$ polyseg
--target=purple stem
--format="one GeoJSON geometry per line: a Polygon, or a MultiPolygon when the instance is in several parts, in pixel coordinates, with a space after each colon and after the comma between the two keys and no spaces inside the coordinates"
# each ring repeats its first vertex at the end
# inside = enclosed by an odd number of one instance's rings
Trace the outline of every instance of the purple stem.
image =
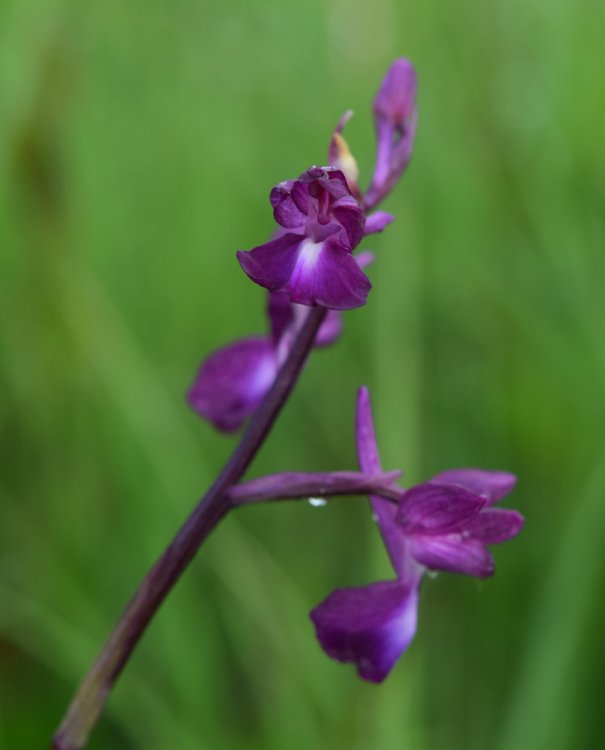
{"type": "Polygon", "coordinates": [[[79,750],[86,745],[89,735],[99,718],[113,685],[130,657],[150,621],[161,604],[210,532],[231,507],[227,491],[240,480],[268,435],[277,416],[287,400],[301,372],[318,330],[327,312],[324,307],[311,308],[303,325],[297,334],[288,357],[281,368],[273,386],[253,416],[229,461],[160,558],[145,577],[114,628],[97,659],[80,685],[53,739],[53,750],[79,750]]]}
{"type": "Polygon", "coordinates": [[[359,472],[340,471],[325,473],[281,473],[265,476],[247,481],[234,486],[226,493],[232,507],[238,507],[249,504],[261,502],[287,500],[299,498],[350,495],[378,495],[397,504],[403,490],[392,483],[401,476],[401,471],[381,472],[366,474],[359,472]]]}

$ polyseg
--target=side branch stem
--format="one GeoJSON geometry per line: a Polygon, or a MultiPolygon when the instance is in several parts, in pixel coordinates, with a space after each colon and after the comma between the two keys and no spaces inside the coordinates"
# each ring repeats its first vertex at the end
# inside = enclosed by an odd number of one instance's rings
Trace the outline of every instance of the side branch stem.
{"type": "Polygon", "coordinates": [[[311,309],[295,339],[291,350],[279,373],[273,386],[252,418],[237,447],[222,471],[163,554],[143,580],[108,639],[97,659],[80,685],[53,739],[53,750],[79,750],[85,747],[90,733],[97,722],[113,686],[155,613],[209,533],[231,507],[227,493],[243,476],[270,431],[277,416],[287,400],[302,370],[318,329],[326,314],[326,309],[319,307],[311,309]]]}
{"type": "Polygon", "coordinates": [[[237,507],[264,502],[274,502],[313,497],[326,498],[347,495],[377,495],[396,504],[400,501],[402,489],[392,484],[402,475],[400,470],[371,475],[357,472],[344,471],[324,473],[279,473],[261,477],[240,483],[229,490],[227,494],[231,507],[237,507]]]}

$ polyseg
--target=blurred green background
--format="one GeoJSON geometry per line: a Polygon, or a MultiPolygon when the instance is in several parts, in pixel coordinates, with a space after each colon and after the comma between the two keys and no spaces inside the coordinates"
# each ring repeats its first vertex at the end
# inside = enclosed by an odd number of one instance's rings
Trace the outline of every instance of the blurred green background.
{"type": "Polygon", "coordinates": [[[519,474],[519,487],[509,502],[527,516],[520,538],[494,551],[499,573],[489,582],[441,575],[423,586],[418,637],[382,687],[359,682],[352,668],[327,660],[315,642],[307,611],[335,587],[360,584],[392,575],[364,499],[341,500],[317,510],[303,502],[240,510],[216,531],[159,614],[113,694],[90,748],[134,749],[535,750],[603,747],[605,463],[605,343],[604,56],[605,6],[595,0],[398,1],[324,0],[254,2],[2,0],[0,21],[0,748],[44,748],[70,696],[130,594],[232,449],[235,439],[219,436],[185,407],[184,394],[203,355],[238,336],[265,331],[264,294],[241,274],[233,253],[263,241],[273,227],[267,193],[274,184],[324,160],[331,128],[345,109],[357,111],[346,133],[368,183],[373,159],[372,97],[391,59],[404,54],[419,68],[420,119],[413,165],[385,207],[398,215],[396,224],[364,246],[376,250],[369,304],[346,316],[346,332],[337,347],[316,354],[252,472],[355,468],[352,427],[355,389],[363,382],[372,388],[385,467],[404,467],[409,484],[456,465],[501,468],[519,474]]]}

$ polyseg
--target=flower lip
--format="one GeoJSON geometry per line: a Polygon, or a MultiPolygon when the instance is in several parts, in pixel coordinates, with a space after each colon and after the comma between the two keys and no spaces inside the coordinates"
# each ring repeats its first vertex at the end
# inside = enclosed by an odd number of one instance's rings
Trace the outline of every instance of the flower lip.
{"type": "Polygon", "coordinates": [[[269,338],[256,336],[239,340],[214,352],[203,363],[187,395],[187,402],[198,414],[212,423],[216,428],[226,432],[236,431],[258,405],[273,381],[277,371],[277,361],[273,345],[269,338]]]}
{"type": "Polygon", "coordinates": [[[363,679],[376,683],[382,682],[413,639],[416,630],[418,586],[405,586],[399,581],[380,581],[366,586],[335,590],[311,612],[310,616],[315,626],[317,637],[324,651],[332,658],[342,662],[352,662],[356,664],[360,675],[363,679]]]}

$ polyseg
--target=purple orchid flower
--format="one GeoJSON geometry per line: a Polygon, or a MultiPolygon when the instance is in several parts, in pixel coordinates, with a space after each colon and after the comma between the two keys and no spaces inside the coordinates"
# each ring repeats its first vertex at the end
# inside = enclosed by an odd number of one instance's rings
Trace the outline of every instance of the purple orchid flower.
{"type": "MultiPolygon", "coordinates": [[[[308,308],[302,305],[290,303],[286,292],[269,292],[267,310],[271,332],[264,336],[247,337],[219,349],[208,356],[203,362],[187,395],[188,404],[201,416],[209,421],[218,429],[225,432],[237,431],[247,418],[253,413],[273,384],[280,366],[286,358],[296,334],[304,321],[308,308]]],[[[342,330],[342,313],[335,310],[330,310],[316,335],[315,346],[320,347],[326,346],[337,340],[342,330]]],[[[362,269],[373,261],[373,254],[369,252],[359,253],[355,260],[362,269]]]]}
{"type": "Polygon", "coordinates": [[[374,100],[374,117],[377,140],[377,150],[375,167],[372,182],[364,200],[366,209],[373,207],[389,193],[401,176],[410,161],[417,123],[416,95],[417,81],[414,67],[408,59],[400,58],[391,65],[374,100]]]}
{"type": "MultiPolygon", "coordinates": [[[[462,469],[442,473],[429,482],[402,492],[398,506],[380,497],[371,497],[370,501],[384,542],[396,574],[396,579],[353,588],[337,589],[310,613],[319,642],[329,656],[339,661],[355,663],[361,678],[378,683],[384,679],[413,639],[416,629],[419,588],[426,569],[452,571],[483,577],[494,573],[493,561],[485,545],[505,541],[515,536],[522,529],[523,517],[513,510],[494,510],[489,506],[513,489],[515,478],[512,474],[471,469],[462,469]]],[[[362,471],[376,473],[381,471],[375,436],[368,390],[363,387],[358,393],[356,427],[358,458],[362,471]]]]}
{"type": "Polygon", "coordinates": [[[295,180],[288,180],[276,186],[269,195],[275,219],[282,227],[272,240],[249,251],[238,251],[237,256],[243,269],[252,280],[271,291],[285,292],[291,302],[311,306],[319,305],[336,310],[350,309],[364,305],[371,285],[352,252],[366,234],[382,231],[394,217],[380,212],[366,220],[364,210],[352,193],[343,172],[332,167],[312,167],[295,180]]]}
{"type": "Polygon", "coordinates": [[[431,569],[465,574],[478,577],[488,577],[494,573],[494,561],[486,545],[501,543],[517,535],[523,526],[523,517],[514,510],[495,509],[490,506],[511,491],[517,482],[514,475],[503,472],[489,472],[476,469],[459,469],[444,472],[426,483],[415,486],[402,495],[397,516],[397,523],[408,539],[410,554],[420,563],[431,569]]]}

